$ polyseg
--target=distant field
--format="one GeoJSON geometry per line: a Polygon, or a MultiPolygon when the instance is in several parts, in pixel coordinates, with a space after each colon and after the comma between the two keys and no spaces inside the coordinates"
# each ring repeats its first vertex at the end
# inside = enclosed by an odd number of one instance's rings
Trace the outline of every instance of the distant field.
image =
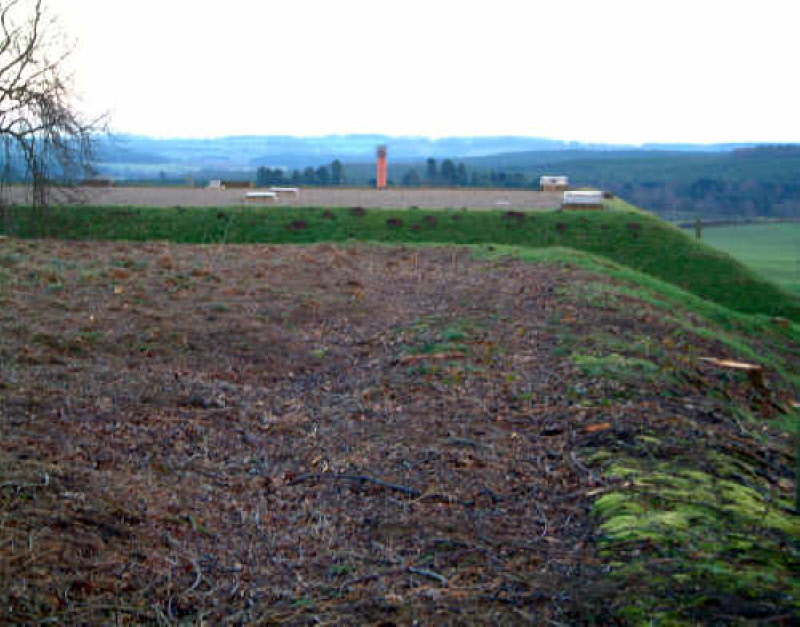
{"type": "Polygon", "coordinates": [[[704,242],[732,255],[767,278],[796,293],[800,293],[800,223],[778,223],[705,228],[702,235],[704,242]]]}
{"type": "MultiPolygon", "coordinates": [[[[560,206],[563,196],[561,192],[542,192],[529,190],[477,189],[393,189],[381,190],[362,188],[301,188],[298,195],[281,195],[275,206],[365,207],[370,208],[461,208],[478,209],[497,208],[520,209],[550,209],[560,206]]],[[[194,188],[154,188],[117,187],[109,189],[79,189],[66,194],[57,189],[52,202],[79,203],[108,206],[199,207],[235,206],[244,204],[244,190],[214,190],[194,188]]],[[[14,201],[21,203],[31,202],[23,188],[16,188],[14,201]]]]}

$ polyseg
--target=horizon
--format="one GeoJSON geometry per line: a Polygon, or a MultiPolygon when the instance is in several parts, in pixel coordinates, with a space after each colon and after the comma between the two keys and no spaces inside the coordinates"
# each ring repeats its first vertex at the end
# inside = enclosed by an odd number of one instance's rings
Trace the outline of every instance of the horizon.
{"type": "Polygon", "coordinates": [[[531,135],[515,134],[480,134],[444,135],[440,136],[419,134],[398,134],[374,132],[337,132],[313,134],[265,133],[253,133],[210,135],[160,135],[119,131],[108,132],[112,139],[130,137],[161,141],[211,141],[218,140],[278,137],[308,140],[338,138],[365,138],[439,141],[453,139],[514,139],[533,140],[565,144],[565,148],[578,147],[606,146],[626,148],[640,148],[644,146],[673,145],[702,146],[748,145],[800,145],[800,142],[784,141],[737,140],[714,142],[684,141],[648,141],[636,143],[588,141],[531,135]]]}
{"type": "Polygon", "coordinates": [[[498,0],[487,11],[446,0],[431,4],[419,0],[375,5],[367,0],[310,0],[304,4],[229,0],[223,8],[210,0],[118,0],[48,0],[67,37],[78,45],[69,65],[74,69],[76,94],[89,114],[108,112],[114,132],[161,138],[201,139],[259,135],[311,137],[371,133],[377,128],[389,136],[458,137],[511,136],[557,138],[584,143],[628,145],[657,144],[800,143],[800,126],[796,122],[797,85],[793,82],[794,26],[800,19],[800,4],[787,0],[768,0],[764,11],[717,0],[676,0],[667,6],[652,6],[633,0],[611,0],[605,3],[565,0],[556,7],[510,0],[498,0]]]}

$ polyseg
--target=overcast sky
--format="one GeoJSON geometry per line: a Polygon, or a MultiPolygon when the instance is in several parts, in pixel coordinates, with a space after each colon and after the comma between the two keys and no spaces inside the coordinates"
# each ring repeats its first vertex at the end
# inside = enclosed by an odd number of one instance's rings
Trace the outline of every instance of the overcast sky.
{"type": "Polygon", "coordinates": [[[86,109],[109,111],[114,130],[168,137],[207,137],[243,134],[311,135],[357,133],[434,136],[507,134],[614,143],[669,142],[800,141],[800,78],[798,73],[800,0],[741,2],[734,0],[576,0],[526,1],[402,0],[47,0],[79,47],[72,60],[79,90],[86,109]]]}

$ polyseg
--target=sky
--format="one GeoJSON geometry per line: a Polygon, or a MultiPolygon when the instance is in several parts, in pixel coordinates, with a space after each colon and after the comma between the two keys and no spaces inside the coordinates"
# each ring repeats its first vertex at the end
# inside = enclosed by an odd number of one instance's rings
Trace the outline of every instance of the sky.
{"type": "Polygon", "coordinates": [[[590,142],[622,143],[667,142],[800,142],[800,82],[797,71],[800,1],[664,0],[496,0],[472,3],[461,0],[216,0],[45,0],[77,47],[70,60],[80,105],[87,112],[108,112],[113,130],[162,137],[204,137],[275,134],[310,136],[355,133],[441,137],[452,136],[518,135],[590,142]]]}

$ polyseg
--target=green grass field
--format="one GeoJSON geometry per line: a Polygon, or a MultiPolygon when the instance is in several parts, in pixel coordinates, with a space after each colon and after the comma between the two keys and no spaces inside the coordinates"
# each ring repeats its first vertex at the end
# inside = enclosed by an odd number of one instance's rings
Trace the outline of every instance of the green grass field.
{"type": "Polygon", "coordinates": [[[730,254],[765,277],[777,283],[785,289],[800,294],[800,223],[777,223],[705,228],[702,235],[704,242],[730,254]]]}

